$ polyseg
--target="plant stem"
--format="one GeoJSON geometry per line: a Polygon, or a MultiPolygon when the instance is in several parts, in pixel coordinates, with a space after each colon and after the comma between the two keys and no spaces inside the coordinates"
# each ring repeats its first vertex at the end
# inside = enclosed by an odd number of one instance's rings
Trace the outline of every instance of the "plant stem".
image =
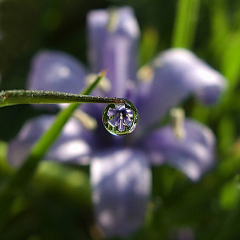
{"type": "Polygon", "coordinates": [[[190,49],[192,46],[194,41],[197,24],[198,16],[200,1],[198,0],[179,0],[178,2],[175,21],[172,39],[172,47],[176,48],[177,47],[190,49]]]}
{"type": "Polygon", "coordinates": [[[99,97],[88,95],[73,94],[69,93],[57,92],[46,91],[30,90],[10,90],[8,91],[1,91],[0,94],[0,107],[8,106],[12,105],[21,104],[48,104],[71,103],[120,103],[124,102],[124,100],[116,98],[103,97],[99,97]]]}

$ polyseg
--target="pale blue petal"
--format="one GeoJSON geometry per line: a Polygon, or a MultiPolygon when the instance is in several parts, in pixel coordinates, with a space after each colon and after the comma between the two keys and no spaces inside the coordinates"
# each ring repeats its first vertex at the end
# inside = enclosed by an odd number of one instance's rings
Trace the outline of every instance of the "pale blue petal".
{"type": "Polygon", "coordinates": [[[164,163],[169,164],[175,167],[187,175],[191,179],[194,181],[198,180],[203,174],[212,168],[215,162],[215,137],[211,130],[205,126],[192,120],[185,120],[184,127],[186,135],[183,139],[177,139],[174,133],[172,126],[167,126],[162,128],[151,134],[143,140],[143,148],[147,150],[152,164],[155,165],[163,164],[164,163]]]}
{"type": "Polygon", "coordinates": [[[107,70],[107,77],[111,83],[111,90],[102,94],[114,97],[125,97],[129,92],[129,80],[135,80],[136,76],[137,59],[137,51],[139,35],[139,29],[138,24],[132,9],[128,7],[122,7],[122,8],[103,10],[94,10],[89,13],[87,17],[88,38],[89,48],[89,60],[92,70],[97,73],[103,70],[107,70]]]}
{"type": "Polygon", "coordinates": [[[118,117],[119,119],[118,115],[116,115],[110,120],[108,120],[108,123],[113,127],[115,127],[118,123],[118,117]]]}
{"type": "Polygon", "coordinates": [[[194,94],[204,103],[209,104],[217,101],[220,95],[226,87],[226,79],[221,74],[199,59],[190,51],[183,49],[173,49],[165,51],[154,60],[150,64],[150,74],[148,74],[148,80],[141,81],[139,86],[138,95],[139,98],[137,104],[138,110],[141,117],[138,128],[145,128],[159,120],[166,114],[169,109],[179,104],[190,95],[194,94]]]}
{"type": "MultiPolygon", "coordinates": [[[[78,121],[72,118],[68,122],[64,127],[60,136],[47,153],[44,159],[47,160],[52,160],[71,163],[88,164],[92,150],[93,144],[94,144],[92,135],[85,129],[80,125],[78,121]]],[[[21,165],[29,153],[30,150],[33,145],[46,130],[50,127],[56,117],[44,115],[43,116],[29,120],[24,125],[15,139],[14,139],[9,143],[8,156],[8,160],[13,166],[17,166],[21,165]]]]}
{"type": "Polygon", "coordinates": [[[147,156],[140,151],[129,149],[122,149],[114,150],[112,149],[104,152],[93,158],[91,166],[91,182],[93,190],[92,196],[97,223],[101,228],[107,237],[114,236],[127,236],[134,232],[142,225],[149,196],[151,187],[151,172],[146,157],[147,156]]]}
{"type": "Polygon", "coordinates": [[[126,126],[130,127],[132,123],[132,120],[127,118],[126,118],[124,122],[126,125],[126,126]]]}
{"type": "Polygon", "coordinates": [[[108,116],[111,117],[117,114],[117,113],[116,109],[109,108],[108,112],[108,116]]]}
{"type": "MultiPolygon", "coordinates": [[[[32,60],[31,65],[30,71],[28,76],[27,89],[36,90],[55,91],[60,92],[75,93],[79,93],[85,86],[85,79],[87,72],[85,68],[78,60],[71,56],[66,53],[59,51],[55,51],[45,50],[37,53],[32,60]]],[[[50,105],[36,105],[39,107],[47,107],[50,105]]]]}

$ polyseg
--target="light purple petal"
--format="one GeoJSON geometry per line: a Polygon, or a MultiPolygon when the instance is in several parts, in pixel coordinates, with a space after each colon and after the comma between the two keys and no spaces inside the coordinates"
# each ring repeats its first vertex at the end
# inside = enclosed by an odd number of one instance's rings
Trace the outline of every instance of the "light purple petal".
{"type": "Polygon", "coordinates": [[[84,80],[87,72],[83,65],[79,62],[73,57],[63,52],[57,51],[49,51],[45,50],[47,51],[42,51],[36,54],[32,60],[31,67],[28,78],[27,89],[37,90],[54,91],[72,93],[79,93],[85,86],[84,80]]]}
{"type": "Polygon", "coordinates": [[[184,124],[184,128],[186,132],[185,138],[181,139],[177,139],[174,134],[172,126],[168,126],[164,127],[153,133],[144,139],[143,144],[144,148],[148,151],[152,164],[155,165],[161,164],[164,162],[171,165],[175,167],[186,174],[189,178],[195,181],[199,179],[202,175],[204,173],[210,169],[214,164],[215,137],[211,130],[205,126],[194,121],[190,120],[186,120],[184,124]]]}
{"type": "Polygon", "coordinates": [[[129,85],[128,80],[134,80],[136,77],[136,72],[137,44],[139,36],[139,27],[132,9],[128,7],[117,8],[119,9],[95,10],[90,12],[87,17],[87,22],[89,41],[89,61],[93,71],[97,73],[105,69],[107,70],[107,77],[111,83],[111,89],[108,93],[104,93],[104,95],[115,97],[125,97],[129,92],[129,85]]]}
{"type": "Polygon", "coordinates": [[[125,110],[125,104],[115,104],[116,110],[117,111],[121,111],[125,110]]]}
{"type": "Polygon", "coordinates": [[[126,119],[125,117],[124,122],[126,125],[126,126],[130,127],[132,123],[132,120],[127,118],[126,119]]]}
{"type": "Polygon", "coordinates": [[[108,120],[108,123],[113,127],[115,127],[118,123],[118,117],[119,119],[118,115],[116,115],[110,120],[108,120]]]}
{"type": "Polygon", "coordinates": [[[182,49],[172,49],[164,52],[157,57],[150,65],[153,71],[152,76],[152,80],[145,81],[141,81],[138,93],[139,99],[137,105],[141,120],[138,125],[144,127],[148,126],[162,118],[170,108],[177,105],[191,94],[195,94],[202,102],[209,104],[215,102],[218,98],[220,94],[226,87],[226,79],[218,72],[213,69],[208,65],[195,56],[192,52],[182,49]]]}
{"type": "Polygon", "coordinates": [[[145,155],[140,151],[128,149],[120,149],[115,151],[111,150],[105,152],[98,156],[94,157],[91,166],[91,180],[93,191],[93,203],[97,222],[107,236],[127,236],[139,228],[143,222],[151,186],[151,173],[145,155]]]}
{"type": "Polygon", "coordinates": [[[131,119],[133,116],[133,110],[131,109],[126,109],[126,113],[131,119]]]}
{"type": "MultiPolygon", "coordinates": [[[[68,122],[64,127],[62,133],[57,141],[53,145],[44,158],[46,160],[54,160],[64,162],[70,162],[84,164],[88,164],[92,148],[92,144],[91,146],[90,143],[94,144],[90,133],[80,125],[78,121],[72,118],[68,122]]],[[[27,156],[30,150],[33,145],[39,138],[51,125],[55,117],[51,116],[43,115],[43,116],[29,120],[22,128],[17,137],[10,142],[8,152],[8,160],[13,166],[17,166],[21,165],[24,160],[27,156]]]]}
{"type": "Polygon", "coordinates": [[[109,108],[108,112],[108,116],[111,117],[117,114],[117,113],[116,109],[109,108]]]}

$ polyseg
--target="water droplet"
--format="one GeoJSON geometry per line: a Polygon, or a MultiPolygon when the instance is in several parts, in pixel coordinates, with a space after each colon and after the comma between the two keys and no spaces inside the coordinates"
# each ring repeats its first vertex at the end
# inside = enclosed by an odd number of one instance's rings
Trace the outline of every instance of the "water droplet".
{"type": "Polygon", "coordinates": [[[138,122],[138,112],[135,106],[129,101],[124,99],[124,103],[112,103],[107,105],[103,112],[103,116],[102,117],[103,123],[107,131],[114,135],[124,135],[133,132],[138,122]]]}

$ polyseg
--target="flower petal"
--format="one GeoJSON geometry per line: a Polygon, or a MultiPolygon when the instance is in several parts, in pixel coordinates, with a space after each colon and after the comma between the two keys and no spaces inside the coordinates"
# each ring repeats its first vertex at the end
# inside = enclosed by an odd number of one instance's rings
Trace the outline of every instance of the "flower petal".
{"type": "Polygon", "coordinates": [[[195,181],[199,179],[203,173],[207,171],[213,166],[214,162],[215,137],[211,130],[205,126],[194,121],[190,120],[186,120],[184,124],[184,129],[187,135],[182,139],[177,139],[171,126],[166,126],[151,134],[146,138],[144,139],[143,144],[144,148],[146,148],[149,154],[152,164],[155,165],[161,164],[165,162],[177,168],[181,171],[185,173],[191,180],[195,181]]]}
{"type": "Polygon", "coordinates": [[[140,227],[143,222],[147,203],[150,192],[151,182],[151,173],[145,155],[140,151],[128,149],[110,150],[98,156],[94,157],[91,166],[91,180],[93,191],[93,201],[97,222],[107,236],[127,236],[140,227]]]}
{"type": "Polygon", "coordinates": [[[130,119],[126,117],[124,120],[125,125],[129,127],[130,127],[132,123],[132,119],[130,119]]]}
{"type": "Polygon", "coordinates": [[[136,73],[137,43],[139,36],[139,28],[132,9],[128,7],[122,7],[122,8],[106,10],[95,10],[90,12],[87,18],[89,41],[89,61],[93,71],[97,73],[105,69],[107,70],[107,77],[111,82],[111,90],[106,93],[105,91],[104,95],[115,97],[126,97],[129,88],[128,85],[128,80],[132,80],[136,78],[136,73]]]}
{"type": "Polygon", "coordinates": [[[84,78],[86,77],[87,72],[82,64],[73,57],[63,52],[57,51],[42,51],[37,53],[33,59],[31,65],[31,69],[28,78],[27,88],[29,89],[36,90],[55,91],[71,93],[79,93],[85,86],[84,78]]]}
{"type": "Polygon", "coordinates": [[[207,104],[215,102],[218,98],[220,94],[226,87],[226,79],[218,72],[213,69],[208,65],[195,56],[192,52],[182,49],[172,49],[164,52],[157,57],[149,66],[152,71],[147,68],[150,73],[148,75],[148,81],[141,81],[138,92],[139,99],[137,106],[141,120],[138,127],[142,125],[146,126],[154,123],[164,116],[169,109],[177,105],[191,94],[195,94],[200,100],[207,104]]]}
{"type": "Polygon", "coordinates": [[[108,116],[111,117],[117,114],[117,113],[116,109],[109,108],[108,112],[108,116]]]}
{"type": "Polygon", "coordinates": [[[108,123],[113,127],[115,127],[118,123],[118,117],[119,119],[118,115],[115,115],[113,118],[108,120],[108,123]]]}
{"type": "MultiPolygon", "coordinates": [[[[53,160],[65,162],[70,162],[84,164],[88,164],[92,146],[89,143],[93,144],[92,137],[89,132],[82,127],[77,120],[72,118],[68,122],[64,127],[62,132],[60,136],[47,153],[44,159],[47,160],[53,160]]],[[[17,166],[21,165],[24,160],[27,156],[30,150],[33,145],[48,128],[50,127],[54,120],[55,116],[49,116],[43,115],[43,116],[29,120],[23,127],[16,138],[11,141],[9,145],[8,154],[8,160],[13,166],[17,166]]]]}

